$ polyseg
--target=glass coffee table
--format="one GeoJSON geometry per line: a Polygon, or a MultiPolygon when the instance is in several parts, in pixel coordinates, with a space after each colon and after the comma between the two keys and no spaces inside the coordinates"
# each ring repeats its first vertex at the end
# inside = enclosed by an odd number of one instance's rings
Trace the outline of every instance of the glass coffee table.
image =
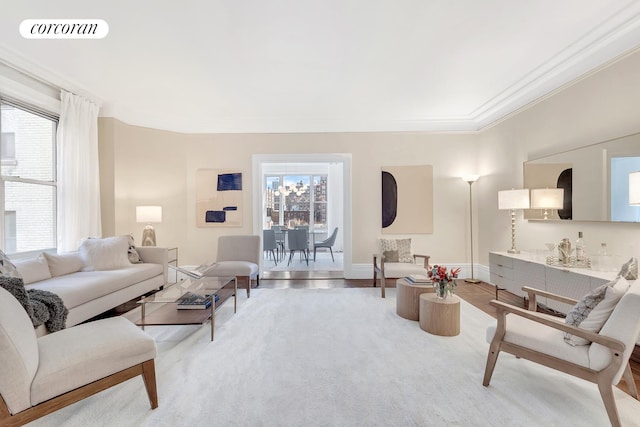
{"type": "Polygon", "coordinates": [[[141,306],[141,317],[135,324],[142,327],[148,326],[171,325],[201,325],[210,319],[211,329],[211,341],[214,337],[215,311],[216,307],[215,300],[215,295],[226,285],[233,282],[234,314],[237,308],[237,277],[230,276],[228,277],[204,277],[197,279],[186,279],[174,284],[166,285],[164,289],[146,297],[142,297],[138,302],[141,306]],[[210,307],[201,309],[177,309],[178,302],[182,296],[189,292],[204,297],[210,302],[210,307]]]}

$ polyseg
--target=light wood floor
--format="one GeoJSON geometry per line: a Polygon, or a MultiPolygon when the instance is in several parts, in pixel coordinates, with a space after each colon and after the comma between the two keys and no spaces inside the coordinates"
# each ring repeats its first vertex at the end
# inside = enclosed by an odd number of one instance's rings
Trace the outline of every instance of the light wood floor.
{"type": "MultiPolygon", "coordinates": [[[[327,274],[319,273],[314,276],[323,278],[316,278],[309,272],[291,272],[287,274],[260,280],[260,288],[295,288],[299,289],[312,288],[337,288],[372,287],[372,280],[360,280],[337,278],[325,278],[327,274]]],[[[496,314],[495,308],[490,305],[490,301],[495,298],[495,286],[486,283],[472,284],[457,279],[456,295],[495,318],[496,314]]],[[[636,386],[640,391],[640,352],[637,345],[631,362],[631,366],[634,376],[636,386]]],[[[499,291],[499,300],[511,304],[524,308],[524,302],[522,298],[505,291],[499,291]]],[[[627,391],[626,384],[622,380],[619,385],[622,390],[627,391]]],[[[395,287],[395,281],[390,280],[394,283],[390,287],[395,287]]]]}

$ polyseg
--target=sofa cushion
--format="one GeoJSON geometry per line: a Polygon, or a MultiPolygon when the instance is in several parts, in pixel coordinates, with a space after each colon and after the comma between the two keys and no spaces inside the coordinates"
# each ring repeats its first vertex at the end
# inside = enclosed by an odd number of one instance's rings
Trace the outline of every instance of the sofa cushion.
{"type": "MultiPolygon", "coordinates": [[[[506,332],[504,337],[504,341],[529,348],[560,359],[569,361],[585,367],[589,367],[589,347],[585,346],[568,346],[563,341],[563,332],[558,330],[514,314],[506,314],[506,332]]],[[[489,344],[492,341],[497,327],[497,320],[490,324],[486,331],[486,339],[489,344]]],[[[549,315],[538,313],[540,315],[555,322],[562,323],[562,319],[549,315]]]]}
{"type": "Polygon", "coordinates": [[[55,277],[73,273],[82,270],[84,266],[83,260],[79,252],[71,252],[60,254],[52,254],[44,252],[44,256],[47,261],[52,278],[55,277]]]}
{"type": "Polygon", "coordinates": [[[89,301],[99,298],[150,278],[163,274],[163,266],[159,264],[129,264],[128,268],[102,271],[82,271],[52,278],[48,280],[28,285],[26,287],[46,290],[54,293],[61,297],[66,307],[70,310],[89,301]]]}
{"type": "Polygon", "coordinates": [[[427,275],[427,271],[422,265],[413,263],[385,263],[384,267],[384,272],[385,278],[398,278],[405,277],[409,275],[427,275]]]}
{"type": "Polygon", "coordinates": [[[84,271],[100,271],[120,269],[128,266],[131,264],[128,257],[129,241],[127,236],[116,236],[99,239],[86,239],[81,245],[79,250],[85,265],[84,271]]]}
{"type": "Polygon", "coordinates": [[[206,269],[202,274],[204,276],[218,277],[225,276],[253,276],[258,274],[258,265],[254,263],[243,261],[221,261],[215,263],[206,269]]]}
{"type": "MultiPolygon", "coordinates": [[[[612,281],[598,287],[589,293],[578,302],[567,314],[565,322],[570,325],[594,332],[599,332],[611,314],[619,300],[629,288],[628,282],[622,277],[618,277],[612,281]]],[[[564,333],[564,341],[571,345],[587,345],[592,343],[586,339],[572,335],[568,333],[564,333]]]]}
{"type": "Polygon", "coordinates": [[[34,258],[23,261],[17,261],[15,264],[17,271],[22,278],[25,285],[39,281],[51,278],[49,267],[46,258],[41,254],[35,258],[34,258]]]}

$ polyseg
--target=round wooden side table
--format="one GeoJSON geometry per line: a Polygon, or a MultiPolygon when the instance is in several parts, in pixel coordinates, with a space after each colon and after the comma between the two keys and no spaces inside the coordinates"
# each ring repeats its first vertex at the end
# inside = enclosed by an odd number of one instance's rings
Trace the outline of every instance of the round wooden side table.
{"type": "Polygon", "coordinates": [[[457,336],[460,332],[460,300],[457,296],[452,295],[445,299],[440,299],[433,293],[431,294],[422,294],[419,298],[419,320],[420,328],[432,334],[443,336],[457,336]]]}
{"type": "Polygon", "coordinates": [[[396,283],[396,310],[398,315],[406,319],[418,321],[419,319],[419,298],[421,294],[429,292],[434,292],[432,283],[411,283],[404,279],[398,279],[396,283]]]}

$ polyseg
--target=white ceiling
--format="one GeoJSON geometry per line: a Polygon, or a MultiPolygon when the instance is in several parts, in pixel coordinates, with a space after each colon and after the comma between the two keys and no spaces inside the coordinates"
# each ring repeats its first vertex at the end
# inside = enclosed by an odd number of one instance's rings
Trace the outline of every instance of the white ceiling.
{"type": "Polygon", "coordinates": [[[241,132],[428,131],[474,131],[483,128],[581,76],[640,46],[640,0],[199,0],[168,1],[126,0],[91,2],[84,0],[0,0],[0,59],[62,87],[102,102],[101,116],[115,117],[129,124],[190,133],[241,132]],[[22,20],[37,18],[101,18],[109,24],[109,36],[100,40],[37,40],[21,38],[17,28],[22,20]]]}

